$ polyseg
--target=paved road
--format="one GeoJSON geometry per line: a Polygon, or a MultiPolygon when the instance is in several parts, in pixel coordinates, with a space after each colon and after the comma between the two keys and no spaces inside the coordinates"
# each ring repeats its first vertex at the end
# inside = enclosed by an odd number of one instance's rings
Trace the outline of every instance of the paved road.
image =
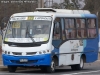
{"type": "MultiPolygon", "coordinates": [[[[52,75],[95,75],[100,75],[100,61],[97,61],[97,62],[89,64],[85,64],[84,69],[80,71],[72,71],[70,67],[69,66],[65,68],[57,69],[55,73],[52,73],[52,75]]],[[[0,75],[51,75],[50,73],[45,73],[40,70],[26,70],[22,71],[16,71],[16,73],[10,73],[7,71],[2,71],[1,70],[0,75]]]]}

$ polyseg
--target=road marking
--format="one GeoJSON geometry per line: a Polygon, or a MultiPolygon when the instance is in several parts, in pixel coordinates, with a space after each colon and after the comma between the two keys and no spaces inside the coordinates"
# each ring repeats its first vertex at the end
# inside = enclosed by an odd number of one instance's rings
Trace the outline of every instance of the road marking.
{"type": "Polygon", "coordinates": [[[61,74],[64,75],[77,75],[82,74],[93,73],[100,72],[100,70],[96,70],[98,71],[94,71],[82,72],[75,73],[65,74],[61,74]]]}

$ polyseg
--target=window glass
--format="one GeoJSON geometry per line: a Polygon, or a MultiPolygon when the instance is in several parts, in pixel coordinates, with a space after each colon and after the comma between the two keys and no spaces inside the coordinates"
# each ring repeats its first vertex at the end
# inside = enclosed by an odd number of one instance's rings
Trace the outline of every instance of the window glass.
{"type": "Polygon", "coordinates": [[[66,36],[67,39],[71,39],[76,38],[76,30],[74,29],[67,29],[65,30],[66,36]]]}
{"type": "Polygon", "coordinates": [[[74,19],[76,20],[72,19],[65,18],[64,21],[65,19],[65,29],[66,39],[71,39],[78,38],[76,39],[81,38],[95,38],[97,34],[96,33],[96,26],[95,19],[84,19],[80,18],[82,19],[78,18],[74,19]],[[85,25],[88,24],[87,26],[85,25]],[[87,20],[87,21],[86,22],[86,20],[87,20]],[[74,22],[75,21],[77,22],[74,22]],[[87,22],[89,23],[86,23],[87,22]],[[76,24],[75,25],[75,23],[76,23],[76,24]]]}
{"type": "Polygon", "coordinates": [[[76,19],[76,23],[77,31],[77,38],[86,38],[87,37],[86,24],[86,20],[84,19],[76,19]]]}
{"type": "Polygon", "coordinates": [[[76,30],[73,28],[75,28],[74,19],[69,19],[65,18],[65,28],[66,38],[69,39],[76,38],[76,30]]]}
{"type": "Polygon", "coordinates": [[[61,37],[62,33],[61,29],[62,31],[61,27],[62,28],[61,18],[56,18],[54,22],[53,35],[52,45],[55,47],[59,47],[60,43],[61,45],[62,39],[62,35],[61,37]]]}
{"type": "Polygon", "coordinates": [[[24,21],[25,20],[21,21],[11,21],[11,24],[9,25],[9,29],[7,30],[8,34],[7,32],[5,37],[8,38],[8,37],[11,38],[30,38],[30,36],[36,38],[49,38],[50,29],[51,25],[51,21],[41,20],[28,20],[24,21]]]}
{"type": "Polygon", "coordinates": [[[53,39],[55,40],[60,39],[60,29],[59,25],[60,27],[59,22],[56,22],[54,28],[54,32],[53,39]]]}
{"type": "Polygon", "coordinates": [[[95,19],[88,19],[88,31],[87,29],[88,33],[88,37],[91,38],[92,38],[96,37],[97,33],[96,35],[96,26],[95,19]]]}
{"type": "Polygon", "coordinates": [[[95,28],[96,27],[95,23],[95,19],[88,19],[88,28],[95,28]]]}
{"type": "Polygon", "coordinates": [[[12,28],[13,36],[13,37],[19,38],[20,36],[20,32],[21,24],[20,22],[13,22],[12,25],[13,30],[12,28]],[[19,36],[16,35],[18,35],[19,33],[19,36]],[[15,35],[16,36],[14,36],[14,35],[15,35]]]}
{"type": "Polygon", "coordinates": [[[92,29],[88,29],[88,36],[89,38],[93,38],[96,37],[97,33],[96,35],[96,29],[94,28],[92,29]]]}
{"type": "Polygon", "coordinates": [[[65,18],[65,27],[68,28],[74,28],[75,27],[74,24],[74,19],[69,19],[65,18]]]}
{"type": "Polygon", "coordinates": [[[87,36],[86,29],[77,29],[77,38],[86,38],[87,36]]]}
{"type": "Polygon", "coordinates": [[[76,27],[79,28],[85,28],[85,19],[76,19],[76,27]]]}

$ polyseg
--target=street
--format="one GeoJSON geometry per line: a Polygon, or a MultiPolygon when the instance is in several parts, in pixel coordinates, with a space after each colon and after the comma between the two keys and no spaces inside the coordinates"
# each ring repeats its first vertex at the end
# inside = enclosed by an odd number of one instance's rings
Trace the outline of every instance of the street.
{"type": "MultiPolygon", "coordinates": [[[[72,68],[68,67],[70,66],[62,68],[58,69],[57,69],[55,73],[52,73],[52,75],[95,75],[100,75],[100,61],[97,61],[93,63],[89,63],[85,64],[84,69],[79,71],[74,71],[70,69],[72,68]]],[[[14,73],[10,73],[7,71],[0,71],[0,75],[51,75],[50,73],[43,72],[40,70],[34,70],[30,69],[32,70],[26,70],[22,71],[21,69],[21,71],[17,71],[14,73]]]]}

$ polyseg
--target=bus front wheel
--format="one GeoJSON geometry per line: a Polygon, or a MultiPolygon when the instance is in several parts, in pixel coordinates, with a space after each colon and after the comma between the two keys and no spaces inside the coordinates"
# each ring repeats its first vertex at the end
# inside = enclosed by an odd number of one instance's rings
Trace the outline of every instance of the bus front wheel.
{"type": "Polygon", "coordinates": [[[84,66],[84,60],[82,56],[80,59],[80,64],[75,65],[71,65],[72,70],[82,70],[84,66]]]}
{"type": "Polygon", "coordinates": [[[16,71],[17,67],[13,66],[8,66],[8,71],[12,73],[16,71]]]}
{"type": "Polygon", "coordinates": [[[48,67],[47,68],[47,72],[51,73],[55,72],[55,60],[53,59],[50,66],[48,67]]]}

